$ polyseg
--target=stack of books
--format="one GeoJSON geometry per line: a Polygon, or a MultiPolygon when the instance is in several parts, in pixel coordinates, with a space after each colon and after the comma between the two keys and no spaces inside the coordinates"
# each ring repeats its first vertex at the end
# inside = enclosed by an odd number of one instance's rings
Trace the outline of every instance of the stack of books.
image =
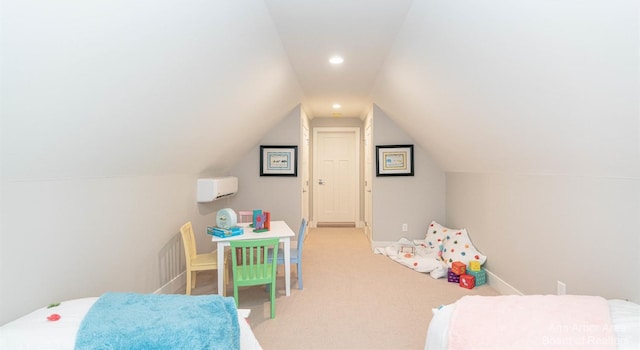
{"type": "Polygon", "coordinates": [[[223,238],[228,237],[240,235],[242,235],[244,232],[243,228],[238,226],[227,229],[214,226],[215,227],[207,227],[207,233],[214,236],[223,238]]]}

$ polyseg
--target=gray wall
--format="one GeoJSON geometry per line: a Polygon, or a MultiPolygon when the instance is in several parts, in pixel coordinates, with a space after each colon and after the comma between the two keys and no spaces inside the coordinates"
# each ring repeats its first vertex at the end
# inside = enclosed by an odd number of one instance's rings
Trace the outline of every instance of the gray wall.
{"type": "Polygon", "coordinates": [[[564,175],[447,173],[447,224],[453,227],[465,227],[477,248],[488,257],[485,267],[525,294],[555,294],[557,280],[566,283],[568,294],[591,294],[640,302],[640,280],[637,273],[640,269],[638,254],[640,247],[640,180],[626,178],[572,176],[564,175]]]}
{"type": "Polygon", "coordinates": [[[556,293],[556,280],[566,282],[568,293],[586,293],[640,300],[637,274],[640,230],[639,190],[640,172],[640,96],[638,46],[638,1],[573,0],[553,1],[525,0],[493,0],[489,1],[414,1],[381,71],[373,91],[373,101],[432,156],[442,170],[446,171],[446,219],[444,224],[467,228],[472,239],[488,257],[487,266],[502,279],[524,293],[556,293]]]}
{"type": "Polygon", "coordinates": [[[375,168],[375,145],[414,144],[414,170],[415,176],[404,176],[376,177],[374,167],[372,188],[373,196],[373,214],[372,241],[387,241],[396,241],[401,237],[412,239],[423,239],[426,232],[427,225],[433,220],[442,222],[445,217],[445,173],[438,168],[429,155],[422,147],[388,117],[381,109],[374,105],[373,116],[373,146],[374,154],[373,164],[375,168]],[[407,223],[409,231],[403,233],[401,229],[403,223],[407,223]]]}
{"type": "MultiPolygon", "coordinates": [[[[197,206],[195,199],[195,176],[168,176],[142,177],[28,181],[4,182],[2,188],[3,207],[2,205],[1,286],[0,323],[52,302],[79,297],[96,296],[108,291],[152,292],[165,283],[160,269],[163,247],[177,236],[181,225],[191,219],[197,232],[202,232],[211,221],[212,210],[203,210],[197,206]]],[[[213,246],[202,233],[198,240],[199,250],[211,250],[213,246]]]]}
{"type": "Polygon", "coordinates": [[[230,198],[230,205],[235,210],[248,210],[259,209],[270,211],[272,220],[283,220],[295,231],[299,226],[302,215],[300,199],[302,187],[301,183],[300,154],[300,143],[301,113],[299,105],[291,111],[282,121],[267,133],[265,137],[237,162],[230,173],[239,178],[239,191],[237,195],[230,198]],[[294,177],[268,176],[260,176],[260,168],[259,163],[260,157],[260,145],[298,145],[298,176],[294,177]]]}
{"type": "Polygon", "coordinates": [[[297,81],[267,9],[263,1],[163,2],[144,0],[135,2],[93,1],[80,6],[74,1],[38,2],[27,0],[2,3],[2,58],[1,123],[0,324],[54,301],[98,295],[106,291],[154,292],[166,282],[159,259],[176,240],[180,225],[193,220],[200,252],[214,248],[204,228],[213,223],[216,210],[229,205],[229,199],[203,204],[195,203],[196,178],[226,175],[233,164],[255,147],[259,140],[298,104],[301,98],[297,81]]]}

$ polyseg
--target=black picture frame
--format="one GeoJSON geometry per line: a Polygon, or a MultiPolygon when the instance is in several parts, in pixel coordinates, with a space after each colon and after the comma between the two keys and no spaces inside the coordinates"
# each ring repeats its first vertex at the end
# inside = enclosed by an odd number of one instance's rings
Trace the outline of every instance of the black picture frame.
{"type": "Polygon", "coordinates": [[[414,160],[413,153],[414,145],[376,145],[376,176],[414,176],[414,160]]]}
{"type": "Polygon", "coordinates": [[[298,146],[292,145],[260,145],[260,176],[290,176],[297,177],[297,154],[298,146]]]}

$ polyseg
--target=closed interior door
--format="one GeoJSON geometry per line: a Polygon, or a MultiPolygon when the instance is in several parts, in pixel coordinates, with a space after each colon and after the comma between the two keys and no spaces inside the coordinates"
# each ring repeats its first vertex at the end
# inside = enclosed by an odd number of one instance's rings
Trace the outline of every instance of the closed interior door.
{"type": "Polygon", "coordinates": [[[318,223],[356,223],[359,210],[358,191],[359,174],[358,161],[358,153],[359,128],[315,128],[314,133],[314,172],[313,176],[314,184],[314,217],[318,223]]]}

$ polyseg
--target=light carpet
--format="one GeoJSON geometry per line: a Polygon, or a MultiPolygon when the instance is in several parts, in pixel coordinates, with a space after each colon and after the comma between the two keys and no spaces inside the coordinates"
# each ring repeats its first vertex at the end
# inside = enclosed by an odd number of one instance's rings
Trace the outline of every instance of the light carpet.
{"type": "MultiPolygon", "coordinates": [[[[304,290],[298,289],[295,265],[292,265],[291,296],[285,297],[283,267],[279,267],[278,288],[275,319],[271,319],[269,313],[269,298],[264,286],[240,288],[240,308],[248,308],[252,310],[249,320],[257,338],[265,350],[308,349],[424,349],[427,329],[432,316],[431,309],[443,304],[451,303],[465,295],[499,295],[488,284],[469,290],[443,279],[435,280],[427,274],[418,273],[395,262],[384,256],[374,254],[362,230],[357,228],[310,228],[304,245],[303,266],[304,290]]],[[[191,291],[194,295],[215,293],[216,272],[200,272],[197,279],[199,285],[191,291]]],[[[233,295],[232,285],[227,285],[227,295],[233,295]]]]}

